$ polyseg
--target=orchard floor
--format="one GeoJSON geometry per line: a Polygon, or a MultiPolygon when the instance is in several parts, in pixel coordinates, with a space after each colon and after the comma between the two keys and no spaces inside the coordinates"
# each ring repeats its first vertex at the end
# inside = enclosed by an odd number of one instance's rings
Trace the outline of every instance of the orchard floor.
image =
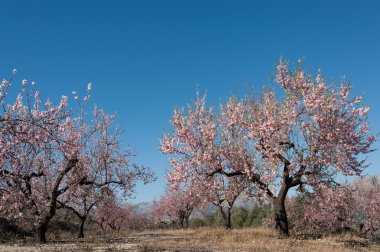
{"type": "MultiPolygon", "coordinates": [[[[189,252],[202,251],[206,252],[227,251],[318,251],[380,251],[380,244],[376,244],[367,240],[350,235],[326,237],[321,239],[298,239],[294,238],[284,239],[277,239],[275,234],[272,230],[262,228],[254,229],[250,228],[234,230],[229,232],[218,228],[199,228],[201,229],[177,230],[159,230],[139,232],[132,232],[118,235],[94,236],[90,236],[80,241],[67,239],[56,234],[55,235],[56,240],[43,245],[19,244],[0,244],[0,251],[100,251],[180,251],[189,252]]],[[[54,237],[49,237],[50,241],[54,237]]]]}

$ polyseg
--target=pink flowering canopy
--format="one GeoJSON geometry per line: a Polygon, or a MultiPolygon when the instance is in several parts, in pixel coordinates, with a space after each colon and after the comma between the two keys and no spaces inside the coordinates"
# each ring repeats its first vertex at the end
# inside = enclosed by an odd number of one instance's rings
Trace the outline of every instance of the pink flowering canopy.
{"type": "Polygon", "coordinates": [[[188,223],[184,223],[184,221],[188,222],[190,216],[194,209],[202,205],[201,196],[194,190],[189,189],[185,190],[171,190],[168,188],[165,193],[158,201],[154,201],[153,206],[151,210],[151,216],[155,225],[163,224],[166,226],[172,224],[179,224],[180,227],[182,227],[186,224],[187,227],[188,223]]]}
{"type": "Polygon", "coordinates": [[[72,92],[74,99],[78,104],[78,110],[68,109],[68,97],[62,96],[59,104],[55,106],[49,98],[43,104],[34,82],[30,86],[26,80],[22,80],[21,89],[14,103],[9,103],[8,95],[13,81],[3,80],[0,86],[0,100],[2,107],[0,114],[0,191],[1,203],[0,212],[14,218],[21,218],[25,212],[32,217],[39,241],[44,243],[47,224],[55,214],[57,207],[65,206],[77,212],[84,210],[81,215],[86,215],[93,205],[103,198],[102,193],[103,189],[114,190],[119,189],[128,199],[134,191],[136,181],[150,182],[154,177],[150,170],[130,163],[129,159],[132,153],[122,149],[119,139],[121,132],[114,124],[114,116],[105,114],[102,110],[95,107],[92,116],[87,114],[85,109],[92,87],[91,82],[87,86],[87,93],[81,102],[76,92],[72,92]],[[87,198],[89,208],[83,209],[81,202],[87,198]]]}
{"type": "Polygon", "coordinates": [[[374,177],[360,178],[347,185],[329,188],[325,185],[321,185],[312,193],[303,194],[296,198],[294,197],[289,198],[286,202],[290,221],[293,228],[296,232],[315,234],[323,234],[335,232],[340,232],[349,230],[353,231],[357,234],[369,238],[374,238],[379,236],[380,232],[380,222],[379,218],[380,212],[380,188],[375,176],[374,177]]]}
{"type": "Polygon", "coordinates": [[[362,106],[362,97],[349,98],[350,84],[343,83],[337,88],[328,84],[319,72],[315,80],[306,74],[302,68],[296,69],[294,73],[289,70],[288,65],[281,60],[275,80],[285,93],[281,99],[272,91],[265,91],[259,99],[249,98],[242,99],[233,97],[228,100],[226,105],[222,105],[218,114],[213,107],[206,108],[206,97],[198,97],[193,107],[189,105],[186,114],[184,109],[175,110],[172,122],[174,132],[165,135],[161,142],[161,151],[170,156],[169,160],[173,169],[170,174],[170,178],[173,183],[178,183],[198,174],[209,175],[215,173],[231,175],[241,173],[261,184],[263,189],[273,190],[284,174],[292,178],[294,184],[315,183],[323,179],[329,179],[338,172],[347,175],[359,175],[367,166],[364,155],[372,151],[371,147],[375,140],[375,136],[371,134],[367,121],[368,107],[362,106]]]}
{"type": "Polygon", "coordinates": [[[369,107],[362,106],[362,97],[350,97],[350,84],[343,81],[338,87],[327,82],[319,72],[315,79],[300,67],[293,71],[281,59],[277,69],[275,81],[277,86],[274,90],[282,89],[282,94],[276,94],[272,89],[265,89],[259,98],[248,96],[244,98],[232,97],[216,111],[213,107],[206,107],[206,96],[198,96],[193,105],[188,105],[187,109],[176,109],[171,122],[174,131],[165,134],[161,142],[161,153],[168,155],[172,169],[169,175],[169,180],[173,186],[189,181],[194,181],[193,177],[208,177],[219,173],[228,177],[241,176],[253,183],[259,191],[257,195],[264,193],[274,201],[277,221],[276,227],[284,234],[288,235],[286,214],[284,202],[289,188],[298,186],[302,190],[304,185],[316,186],[320,183],[328,184],[334,181],[336,174],[350,175],[360,175],[367,166],[366,157],[376,139],[371,133],[367,121],[369,107]]]}
{"type": "Polygon", "coordinates": [[[131,229],[136,229],[148,226],[150,221],[143,215],[145,214],[137,213],[134,205],[126,204],[122,204],[118,202],[115,194],[111,192],[111,193],[104,195],[104,199],[95,208],[93,217],[95,221],[100,225],[103,230],[110,230],[131,229]]]}
{"type": "MultiPolygon", "coordinates": [[[[76,180],[76,176],[71,175],[81,157],[81,152],[86,136],[92,130],[83,121],[81,114],[68,109],[68,97],[62,96],[59,105],[53,105],[49,98],[42,104],[39,91],[35,89],[35,82],[30,87],[25,79],[22,83],[21,90],[13,104],[7,102],[8,94],[12,84],[12,80],[8,81],[4,80],[0,86],[2,109],[0,120],[1,124],[0,131],[1,171],[1,189],[2,200],[10,212],[16,213],[21,217],[25,208],[29,208],[36,220],[35,225],[43,218],[43,213],[49,211],[53,198],[69,192],[76,180]]],[[[88,90],[87,98],[90,90],[88,90]]]]}

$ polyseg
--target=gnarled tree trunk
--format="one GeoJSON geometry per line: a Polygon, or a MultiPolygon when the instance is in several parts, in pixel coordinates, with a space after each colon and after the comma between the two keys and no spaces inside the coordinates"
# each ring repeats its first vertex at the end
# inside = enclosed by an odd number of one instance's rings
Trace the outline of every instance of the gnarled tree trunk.
{"type": "Polygon", "coordinates": [[[55,214],[55,210],[50,212],[42,218],[42,220],[38,222],[38,224],[36,228],[36,241],[39,243],[46,243],[46,234],[48,227],[48,225],[50,221],[54,215],[55,214]]]}
{"type": "Polygon", "coordinates": [[[49,210],[46,214],[44,213],[42,214],[42,218],[38,223],[36,230],[36,241],[40,243],[45,243],[46,241],[46,234],[48,225],[50,221],[54,216],[56,212],[58,200],[56,199],[66,190],[59,190],[59,187],[64,176],[78,163],[78,159],[74,158],[69,160],[64,170],[61,171],[58,177],[55,182],[51,195],[49,210]]]}
{"type": "Polygon", "coordinates": [[[47,224],[40,224],[36,229],[36,241],[39,243],[44,243],[46,242],[46,238],[47,224]]]}
{"type": "Polygon", "coordinates": [[[289,235],[289,228],[286,210],[285,205],[285,200],[289,187],[286,183],[284,183],[277,197],[272,198],[274,210],[274,218],[277,232],[278,232],[279,237],[288,237],[289,235]]]}
{"type": "Polygon", "coordinates": [[[285,237],[289,236],[289,232],[287,215],[284,202],[282,202],[279,198],[275,198],[273,203],[274,207],[274,215],[276,227],[276,229],[280,237],[285,237]]]}

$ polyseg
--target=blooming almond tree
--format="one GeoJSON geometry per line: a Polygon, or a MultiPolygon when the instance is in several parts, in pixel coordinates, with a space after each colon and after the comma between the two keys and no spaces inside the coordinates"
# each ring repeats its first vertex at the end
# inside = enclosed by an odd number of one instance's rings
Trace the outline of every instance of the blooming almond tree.
{"type": "Polygon", "coordinates": [[[115,230],[120,231],[120,229],[128,227],[130,225],[130,221],[134,218],[131,217],[134,216],[134,205],[124,205],[120,204],[117,200],[116,194],[110,190],[104,195],[104,199],[96,206],[94,213],[94,220],[100,225],[103,230],[115,230]]]}
{"type": "Polygon", "coordinates": [[[174,132],[165,135],[161,143],[161,152],[169,155],[172,168],[171,177],[178,182],[187,180],[192,176],[212,176],[216,174],[222,174],[227,177],[242,176],[248,180],[271,199],[274,207],[274,219],[280,236],[289,236],[288,223],[285,205],[285,199],[290,188],[297,187],[301,189],[306,185],[328,184],[334,181],[335,174],[352,175],[359,175],[367,166],[365,162],[365,154],[369,153],[376,138],[370,134],[367,119],[369,108],[361,105],[362,97],[349,98],[350,84],[343,83],[337,88],[332,85],[327,85],[326,81],[319,73],[315,80],[311,76],[307,76],[301,67],[292,72],[286,63],[280,62],[276,76],[276,81],[284,91],[282,95],[275,95],[274,91],[265,90],[259,99],[247,98],[230,98],[226,105],[222,105],[220,113],[216,113],[213,108],[208,109],[205,105],[205,97],[198,99],[193,107],[189,106],[186,114],[184,109],[175,111],[171,122],[174,128],[174,132]]]}
{"type": "Polygon", "coordinates": [[[190,216],[194,209],[199,206],[201,198],[191,190],[171,190],[168,188],[163,196],[159,200],[154,202],[153,207],[151,211],[153,220],[155,224],[162,224],[166,226],[172,225],[174,227],[177,223],[180,228],[188,228],[189,220],[190,216]]]}
{"type": "Polygon", "coordinates": [[[98,223],[103,230],[117,230],[118,232],[122,229],[130,229],[135,230],[145,228],[151,226],[151,221],[148,217],[147,213],[144,212],[140,213],[137,211],[136,206],[129,204],[122,204],[118,201],[116,193],[112,191],[108,191],[104,196],[103,200],[101,201],[95,206],[93,215],[92,216],[94,221],[98,223]]]}
{"type": "Polygon", "coordinates": [[[170,197],[170,191],[166,191],[164,195],[157,201],[154,201],[153,204],[151,211],[151,215],[153,220],[153,223],[160,226],[169,227],[171,224],[173,228],[174,228],[176,224],[179,220],[178,211],[178,209],[175,205],[176,201],[172,199],[174,199],[174,197],[170,197]]]}
{"type": "Polygon", "coordinates": [[[347,186],[339,186],[335,188],[329,188],[324,185],[318,187],[312,195],[305,197],[303,201],[304,209],[303,223],[302,227],[304,230],[314,234],[319,233],[341,233],[352,229],[352,217],[355,210],[354,204],[355,204],[354,200],[352,196],[353,191],[351,187],[347,186]]]}
{"type": "Polygon", "coordinates": [[[380,238],[380,184],[379,177],[369,177],[367,178],[361,178],[353,182],[351,186],[352,187],[354,202],[354,214],[352,218],[352,224],[355,229],[357,229],[360,234],[371,238],[380,238]]]}
{"type": "Polygon", "coordinates": [[[294,73],[289,70],[288,65],[280,61],[275,81],[285,90],[283,99],[278,99],[273,92],[267,91],[259,101],[245,101],[247,113],[241,123],[245,124],[248,131],[247,136],[250,145],[255,149],[260,165],[252,167],[250,177],[272,200],[274,204],[276,227],[281,235],[288,235],[288,225],[284,202],[289,188],[297,186],[301,188],[306,185],[331,184],[334,180],[334,175],[338,173],[345,175],[359,175],[367,166],[362,155],[370,152],[375,139],[369,132],[367,121],[368,107],[361,106],[362,97],[349,98],[350,84],[342,83],[340,87],[336,88],[332,85],[327,85],[326,81],[319,73],[314,81],[312,76],[307,76],[302,68],[297,68],[294,73]],[[277,196],[274,192],[278,187],[277,196]]]}
{"type": "Polygon", "coordinates": [[[350,231],[362,236],[369,238],[374,238],[380,236],[380,222],[378,217],[380,214],[380,188],[378,184],[373,183],[377,177],[371,177],[367,178],[361,178],[345,186],[337,186],[334,188],[330,188],[325,185],[320,185],[315,189],[313,193],[306,193],[297,200],[293,197],[288,199],[286,203],[292,225],[297,231],[307,232],[314,234],[324,234],[334,232],[341,232],[350,231]]]}
{"type": "MultiPolygon", "coordinates": [[[[61,195],[70,193],[72,185],[76,183],[76,169],[81,156],[81,149],[84,141],[91,130],[83,124],[80,113],[75,113],[67,108],[68,98],[63,95],[59,105],[53,105],[49,98],[43,105],[41,102],[40,93],[34,89],[34,83],[28,85],[27,81],[23,79],[21,90],[13,104],[7,102],[12,81],[3,80],[0,89],[1,93],[0,98],[3,110],[0,116],[0,149],[1,153],[0,168],[0,179],[3,186],[1,206],[8,206],[8,212],[12,215],[16,214],[20,217],[26,212],[33,216],[38,241],[45,242],[45,235],[48,223],[55,214],[57,206],[57,200],[61,195]]],[[[89,98],[89,93],[85,96],[85,101],[89,98]]],[[[92,85],[88,84],[88,93],[92,85]]]]}
{"type": "MultiPolygon", "coordinates": [[[[77,94],[73,92],[75,100],[79,103],[79,111],[68,110],[68,98],[63,95],[59,104],[55,105],[48,99],[44,104],[41,102],[40,93],[34,89],[34,84],[28,85],[27,81],[23,79],[21,90],[13,104],[8,103],[8,95],[12,82],[4,80],[0,86],[1,92],[0,98],[3,110],[0,116],[0,152],[0,180],[2,201],[0,205],[5,207],[8,215],[21,217],[25,214],[32,217],[37,241],[44,242],[48,224],[55,214],[60,201],[65,203],[78,195],[78,187],[92,184],[101,185],[108,184],[116,178],[121,181],[127,181],[134,183],[130,178],[129,168],[122,167],[123,161],[111,166],[100,166],[94,170],[90,170],[88,148],[89,144],[100,141],[106,138],[104,128],[109,129],[112,120],[95,108],[93,124],[85,122],[92,122],[86,115],[83,104],[79,102],[77,94]]],[[[83,99],[87,102],[91,88],[89,83],[87,95],[83,99]]],[[[132,187],[126,182],[124,187],[129,188],[132,187]]],[[[123,154],[118,157],[113,156],[113,158],[121,159],[123,154]]],[[[116,143],[112,141],[112,146],[116,143]]]]}
{"type": "Polygon", "coordinates": [[[231,218],[232,216],[232,209],[238,197],[241,196],[248,191],[249,186],[248,182],[245,178],[241,177],[230,177],[226,178],[221,176],[214,175],[213,178],[215,181],[213,186],[207,189],[203,189],[207,192],[208,200],[209,201],[218,208],[224,223],[224,227],[229,230],[232,228],[231,218]]]}

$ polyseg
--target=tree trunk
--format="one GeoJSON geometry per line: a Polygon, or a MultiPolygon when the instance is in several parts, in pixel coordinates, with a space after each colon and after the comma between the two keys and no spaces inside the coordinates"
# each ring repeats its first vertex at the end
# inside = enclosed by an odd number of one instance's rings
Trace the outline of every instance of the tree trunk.
{"type": "Polygon", "coordinates": [[[179,228],[183,229],[182,228],[184,227],[184,220],[182,217],[179,221],[179,228]]]}
{"type": "Polygon", "coordinates": [[[232,229],[231,216],[232,215],[231,212],[231,208],[228,208],[227,211],[227,217],[226,219],[227,221],[225,226],[227,230],[231,230],[232,229]]]}
{"type": "Polygon", "coordinates": [[[39,224],[36,229],[36,241],[39,243],[46,243],[46,238],[47,226],[49,221],[44,221],[40,223],[39,224]]]}
{"type": "Polygon", "coordinates": [[[58,196],[62,193],[59,189],[60,184],[65,175],[78,163],[78,159],[75,158],[70,160],[69,161],[66,166],[65,170],[61,171],[56,181],[55,182],[54,187],[52,191],[49,209],[48,213],[46,215],[42,215],[42,220],[38,222],[38,225],[36,229],[36,241],[40,243],[45,243],[46,241],[46,236],[47,228],[48,224],[50,221],[54,216],[56,212],[57,206],[57,200],[58,196]]]}
{"type": "Polygon", "coordinates": [[[287,237],[289,236],[288,223],[287,215],[284,202],[283,202],[277,198],[274,201],[274,215],[276,227],[276,229],[280,237],[287,237]]]}
{"type": "Polygon", "coordinates": [[[38,224],[36,230],[36,242],[41,243],[45,243],[46,241],[46,234],[49,222],[53,218],[55,211],[55,209],[52,210],[54,211],[50,211],[47,215],[43,216],[42,220],[38,222],[38,224]]]}
{"type": "Polygon", "coordinates": [[[286,210],[285,207],[285,201],[287,193],[289,189],[288,181],[286,181],[283,185],[277,197],[272,198],[273,200],[274,212],[274,216],[276,227],[279,237],[288,237],[289,235],[289,228],[286,210]]]}
{"type": "Polygon", "coordinates": [[[179,228],[183,228],[184,227],[185,213],[183,211],[179,211],[178,214],[178,220],[179,228]]]}
{"type": "Polygon", "coordinates": [[[84,218],[81,218],[80,228],[79,231],[78,238],[84,238],[84,227],[86,219],[86,217],[82,217],[84,218]]]}
{"type": "Polygon", "coordinates": [[[189,216],[186,216],[185,219],[185,228],[187,229],[189,226],[189,216]]]}
{"type": "Polygon", "coordinates": [[[46,241],[46,234],[50,220],[54,217],[56,208],[54,206],[50,206],[50,211],[45,216],[44,214],[42,218],[38,223],[38,224],[36,228],[36,242],[41,243],[45,243],[46,241]]]}
{"type": "Polygon", "coordinates": [[[56,194],[53,193],[53,199],[50,206],[49,212],[45,214],[43,214],[40,221],[38,221],[38,224],[36,228],[36,242],[41,243],[45,243],[46,241],[46,234],[50,220],[54,217],[56,210],[56,194]]]}
{"type": "Polygon", "coordinates": [[[230,230],[231,230],[232,227],[231,222],[231,208],[229,208],[228,207],[227,212],[226,214],[222,206],[220,205],[219,204],[219,208],[223,221],[224,221],[224,225],[225,229],[230,230]]]}

